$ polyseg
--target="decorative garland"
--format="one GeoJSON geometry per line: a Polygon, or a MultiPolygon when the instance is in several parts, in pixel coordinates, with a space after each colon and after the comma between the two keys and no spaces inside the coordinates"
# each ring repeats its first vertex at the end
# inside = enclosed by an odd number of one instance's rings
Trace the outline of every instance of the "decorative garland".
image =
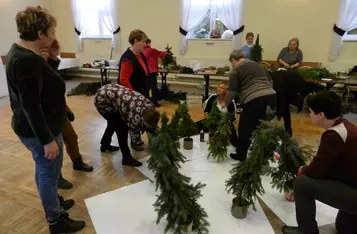
{"type": "MultiPolygon", "coordinates": [[[[280,155],[277,168],[271,168],[269,174],[272,178],[272,187],[276,188],[280,191],[291,191],[293,187],[293,181],[297,174],[299,168],[304,165],[307,156],[312,156],[307,148],[300,148],[295,140],[292,139],[279,122],[277,118],[275,118],[271,121],[263,121],[253,133],[253,143],[251,147],[251,151],[247,160],[237,165],[230,171],[231,175],[230,179],[226,181],[226,188],[228,192],[234,194],[235,196],[233,203],[238,206],[245,206],[252,205],[255,211],[254,201],[258,196],[263,194],[264,190],[262,184],[260,174],[263,165],[266,160],[274,161],[274,153],[277,148],[280,155]]],[[[270,108],[268,108],[267,115],[271,116],[272,112],[270,108]]]]}
{"type": "Polygon", "coordinates": [[[180,144],[171,138],[167,115],[165,113],[161,115],[162,125],[161,129],[154,135],[150,136],[150,140],[149,151],[151,155],[149,162],[148,167],[155,175],[156,190],[160,190],[160,194],[154,204],[155,210],[158,214],[157,222],[158,224],[162,218],[166,216],[167,224],[165,231],[173,230],[174,234],[182,234],[187,233],[192,223],[192,230],[202,234],[208,233],[208,228],[209,224],[207,220],[207,214],[203,208],[197,202],[202,195],[200,190],[206,185],[198,182],[196,185],[190,184],[190,178],[179,173],[180,164],[185,162],[185,158],[178,149],[180,144]]]}

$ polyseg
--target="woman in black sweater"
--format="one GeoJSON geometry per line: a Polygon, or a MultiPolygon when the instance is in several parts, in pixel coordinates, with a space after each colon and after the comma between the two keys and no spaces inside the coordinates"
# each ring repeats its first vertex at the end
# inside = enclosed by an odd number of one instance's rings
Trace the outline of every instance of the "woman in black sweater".
{"type": "Polygon", "coordinates": [[[75,232],[83,229],[86,224],[82,221],[73,221],[64,210],[70,208],[74,202],[60,200],[56,190],[61,171],[63,156],[63,143],[62,132],[66,117],[65,90],[65,82],[53,68],[59,66],[58,50],[49,48],[55,39],[56,20],[47,10],[40,7],[28,7],[23,11],[19,12],[16,17],[17,28],[20,35],[20,40],[13,44],[8,54],[8,63],[6,69],[11,107],[13,112],[12,121],[12,128],[21,141],[31,153],[36,165],[35,178],[42,204],[48,221],[51,234],[75,232]],[[41,55],[42,48],[48,48],[49,58],[48,64],[41,55]]]}
{"type": "MultiPolygon", "coordinates": [[[[237,112],[237,108],[236,104],[234,100],[233,99],[231,103],[227,108],[225,105],[225,100],[227,92],[227,86],[228,86],[226,81],[221,81],[218,86],[217,89],[217,93],[212,95],[205,101],[204,106],[205,106],[204,111],[205,118],[207,118],[209,113],[212,111],[214,103],[217,103],[217,108],[223,113],[229,113],[233,116],[231,120],[230,119],[231,131],[231,137],[230,141],[232,145],[236,147],[236,143],[238,138],[237,135],[233,122],[236,120],[235,116],[237,112]]],[[[202,120],[197,123],[199,129],[203,129],[203,121],[205,120],[202,120]]]]}

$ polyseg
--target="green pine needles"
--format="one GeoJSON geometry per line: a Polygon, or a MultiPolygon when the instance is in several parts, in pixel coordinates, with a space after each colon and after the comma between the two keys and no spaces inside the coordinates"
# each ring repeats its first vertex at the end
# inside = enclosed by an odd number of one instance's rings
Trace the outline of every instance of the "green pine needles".
{"type": "Polygon", "coordinates": [[[208,158],[212,157],[213,158],[219,162],[225,160],[227,157],[227,149],[230,143],[231,133],[231,125],[230,121],[232,118],[231,114],[227,113],[227,114],[222,115],[217,127],[217,131],[215,132],[211,141],[210,143],[209,141],[209,146],[208,150],[209,150],[208,158]]]}
{"type": "Polygon", "coordinates": [[[179,135],[186,138],[190,138],[194,135],[197,134],[198,130],[196,124],[192,119],[189,113],[189,111],[187,105],[188,104],[179,104],[178,112],[180,116],[180,119],[178,127],[179,127],[179,135]]]}
{"type": "Polygon", "coordinates": [[[212,137],[216,132],[218,128],[218,126],[222,117],[221,111],[218,109],[217,104],[217,100],[215,100],[213,104],[212,109],[210,113],[208,113],[208,117],[204,120],[204,125],[208,128],[209,132],[209,133],[212,137]]]}
{"type": "Polygon", "coordinates": [[[167,53],[167,55],[163,58],[162,63],[163,67],[166,69],[171,65],[176,65],[176,64],[175,60],[173,56],[172,47],[171,48],[168,44],[165,48],[167,53]]]}
{"type": "Polygon", "coordinates": [[[263,57],[262,54],[264,50],[263,49],[260,43],[259,35],[258,33],[257,38],[255,44],[251,49],[250,58],[250,59],[259,63],[261,62],[263,57]]]}
{"type": "Polygon", "coordinates": [[[161,192],[153,206],[158,214],[157,223],[159,223],[166,215],[167,225],[164,232],[171,230],[176,234],[182,234],[187,233],[188,226],[192,223],[192,230],[193,230],[200,234],[208,233],[208,228],[209,224],[207,220],[207,214],[203,208],[196,202],[202,195],[200,190],[206,185],[199,182],[195,185],[190,184],[190,178],[179,173],[180,163],[184,163],[185,157],[180,153],[178,141],[173,140],[170,134],[170,127],[168,123],[168,118],[165,113],[161,115],[162,126],[156,136],[152,137],[149,147],[150,156],[148,168],[153,171],[155,175],[156,189],[161,192]]]}
{"type": "MultiPolygon", "coordinates": [[[[231,175],[230,179],[226,181],[226,187],[227,191],[235,196],[233,203],[239,206],[245,206],[252,205],[255,210],[254,200],[259,194],[263,194],[264,192],[261,181],[260,174],[263,164],[268,160],[273,160],[274,152],[277,150],[280,155],[280,157],[277,168],[270,168],[269,174],[272,178],[272,187],[277,188],[280,192],[284,190],[286,192],[290,191],[293,187],[293,183],[299,168],[304,165],[307,157],[312,155],[311,154],[308,147],[300,147],[295,140],[291,138],[284,128],[279,122],[277,118],[275,118],[271,121],[262,121],[258,128],[253,133],[253,141],[250,149],[251,151],[248,158],[244,162],[237,165],[230,171],[231,175]]],[[[269,107],[267,110],[267,116],[272,116],[272,111],[269,107]]]]}

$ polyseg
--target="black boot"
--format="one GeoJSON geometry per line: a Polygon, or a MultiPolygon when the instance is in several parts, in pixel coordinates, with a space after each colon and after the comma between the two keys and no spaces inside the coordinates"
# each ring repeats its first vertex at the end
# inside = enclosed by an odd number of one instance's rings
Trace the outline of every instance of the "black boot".
{"type": "Polygon", "coordinates": [[[122,164],[126,166],[137,167],[142,166],[142,163],[136,160],[131,156],[127,156],[129,157],[124,157],[122,160],[122,164]]]}
{"type": "Polygon", "coordinates": [[[77,158],[79,159],[74,159],[73,162],[73,170],[77,170],[87,172],[91,172],[93,171],[93,167],[83,162],[83,161],[82,157],[77,158]]]}
{"type": "Polygon", "coordinates": [[[315,232],[311,232],[305,233],[301,232],[299,228],[298,227],[284,226],[282,229],[283,234],[319,234],[319,230],[318,230],[315,232]]]}
{"type": "Polygon", "coordinates": [[[119,150],[120,148],[116,146],[110,146],[112,145],[107,146],[103,146],[102,144],[101,149],[100,147],[101,152],[105,153],[110,152],[114,152],[119,150]]]}
{"type": "Polygon", "coordinates": [[[55,220],[51,222],[49,222],[49,226],[50,232],[52,234],[73,233],[77,232],[81,230],[85,227],[85,222],[83,221],[77,221],[70,219],[68,213],[63,213],[62,215],[55,220]]]}
{"type": "Polygon", "coordinates": [[[68,181],[61,176],[58,183],[58,188],[60,189],[67,190],[73,188],[73,184],[68,181]]]}
{"type": "Polygon", "coordinates": [[[232,159],[237,160],[242,162],[245,161],[246,158],[239,155],[235,153],[231,153],[230,156],[232,159]]]}
{"type": "Polygon", "coordinates": [[[58,196],[59,198],[60,205],[62,206],[65,211],[68,210],[73,207],[75,203],[73,199],[65,200],[64,199],[62,196],[58,196]]]}

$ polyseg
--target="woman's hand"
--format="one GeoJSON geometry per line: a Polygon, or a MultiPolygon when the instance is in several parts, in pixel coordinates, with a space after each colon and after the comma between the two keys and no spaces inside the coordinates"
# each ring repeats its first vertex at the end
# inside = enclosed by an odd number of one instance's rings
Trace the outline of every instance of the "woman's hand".
{"type": "Polygon", "coordinates": [[[58,59],[59,54],[60,56],[60,46],[58,41],[56,40],[54,40],[50,47],[49,49],[48,47],[49,58],[50,58],[57,61],[58,59]]]}
{"type": "Polygon", "coordinates": [[[49,57],[49,48],[42,48],[41,50],[40,48],[40,53],[41,57],[42,57],[47,61],[49,57]]]}
{"type": "Polygon", "coordinates": [[[284,63],[284,67],[287,69],[291,68],[290,67],[290,65],[286,63],[284,63]]]}
{"type": "Polygon", "coordinates": [[[52,141],[52,142],[46,145],[44,145],[45,157],[46,158],[50,160],[52,160],[56,158],[59,154],[59,149],[57,144],[56,141],[52,141]]]}

